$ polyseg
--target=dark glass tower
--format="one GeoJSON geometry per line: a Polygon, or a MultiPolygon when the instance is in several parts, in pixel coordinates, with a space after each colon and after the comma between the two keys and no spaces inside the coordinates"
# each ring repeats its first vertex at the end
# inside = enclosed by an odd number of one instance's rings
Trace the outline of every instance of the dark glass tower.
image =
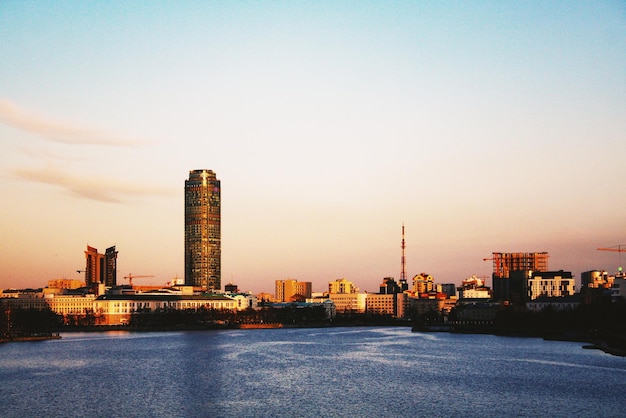
{"type": "Polygon", "coordinates": [[[189,174],[189,179],[185,181],[185,284],[200,287],[206,290],[221,290],[221,216],[220,182],[212,170],[192,170],[189,174]]]}

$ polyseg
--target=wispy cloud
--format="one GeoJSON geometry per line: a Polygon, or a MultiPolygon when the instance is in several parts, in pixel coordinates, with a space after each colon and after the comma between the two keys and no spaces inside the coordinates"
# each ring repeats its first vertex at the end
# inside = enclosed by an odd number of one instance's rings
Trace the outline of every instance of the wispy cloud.
{"type": "Polygon", "coordinates": [[[35,134],[48,141],[69,144],[118,146],[127,147],[141,145],[148,142],[135,139],[121,137],[111,133],[99,130],[75,126],[45,119],[43,117],[26,112],[9,100],[0,100],[0,122],[8,126],[30,133],[35,134]]]}
{"type": "Polygon", "coordinates": [[[19,179],[61,187],[77,197],[104,202],[121,203],[133,197],[163,195],[173,195],[174,191],[166,188],[143,184],[124,182],[114,179],[101,178],[90,176],[74,176],[58,168],[51,166],[42,169],[22,168],[12,170],[12,174],[19,179]]]}

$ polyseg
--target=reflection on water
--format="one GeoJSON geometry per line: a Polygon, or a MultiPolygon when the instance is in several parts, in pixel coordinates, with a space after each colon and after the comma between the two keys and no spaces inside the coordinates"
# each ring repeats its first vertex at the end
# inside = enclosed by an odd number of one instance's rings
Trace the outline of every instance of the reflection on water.
{"type": "Polygon", "coordinates": [[[581,349],[581,344],[483,335],[429,334],[413,333],[406,328],[365,327],[359,328],[233,330],[198,332],[144,333],[117,332],[64,334],[62,340],[0,345],[1,416],[153,416],[157,417],[310,416],[534,416],[616,416],[626,408],[622,387],[626,377],[626,360],[597,351],[581,349]]]}

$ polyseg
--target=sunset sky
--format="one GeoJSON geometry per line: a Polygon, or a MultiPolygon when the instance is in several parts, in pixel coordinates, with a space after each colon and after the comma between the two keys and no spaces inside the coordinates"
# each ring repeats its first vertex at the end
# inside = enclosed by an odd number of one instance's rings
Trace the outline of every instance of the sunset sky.
{"type": "Polygon", "coordinates": [[[55,278],[82,279],[87,244],[102,251],[114,244],[118,250],[118,283],[128,274],[156,276],[133,281],[137,284],[163,284],[184,274],[183,184],[190,170],[206,168],[215,171],[222,184],[222,286],[232,281],[245,291],[274,293],[274,280],[290,278],[313,282],[313,291],[326,290],[330,281],[345,277],[364,291],[376,291],[384,276],[400,277],[402,222],[406,228],[407,276],[428,272],[437,282],[456,283],[472,275],[491,275],[491,252],[550,252],[550,269],[571,271],[579,281],[581,271],[600,268],[614,273],[626,254],[595,250],[626,243],[626,8],[623,1],[396,1],[181,1],[6,1],[0,2],[0,288],[40,287],[55,278]]]}

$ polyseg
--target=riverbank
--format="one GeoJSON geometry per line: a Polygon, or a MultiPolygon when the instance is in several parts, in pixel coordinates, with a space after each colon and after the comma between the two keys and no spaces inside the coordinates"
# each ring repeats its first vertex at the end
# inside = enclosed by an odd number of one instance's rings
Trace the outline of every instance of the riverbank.
{"type": "Polygon", "coordinates": [[[51,340],[56,340],[62,338],[59,333],[43,333],[39,334],[17,335],[0,337],[0,343],[15,342],[29,342],[51,340]]]}
{"type": "Polygon", "coordinates": [[[416,326],[412,327],[412,331],[417,332],[445,332],[467,334],[486,334],[507,337],[540,338],[550,341],[577,342],[583,344],[582,349],[596,349],[615,356],[626,357],[626,335],[620,332],[594,331],[583,332],[579,331],[539,331],[531,329],[496,328],[492,326],[481,325],[469,326],[444,326],[416,326]]]}

